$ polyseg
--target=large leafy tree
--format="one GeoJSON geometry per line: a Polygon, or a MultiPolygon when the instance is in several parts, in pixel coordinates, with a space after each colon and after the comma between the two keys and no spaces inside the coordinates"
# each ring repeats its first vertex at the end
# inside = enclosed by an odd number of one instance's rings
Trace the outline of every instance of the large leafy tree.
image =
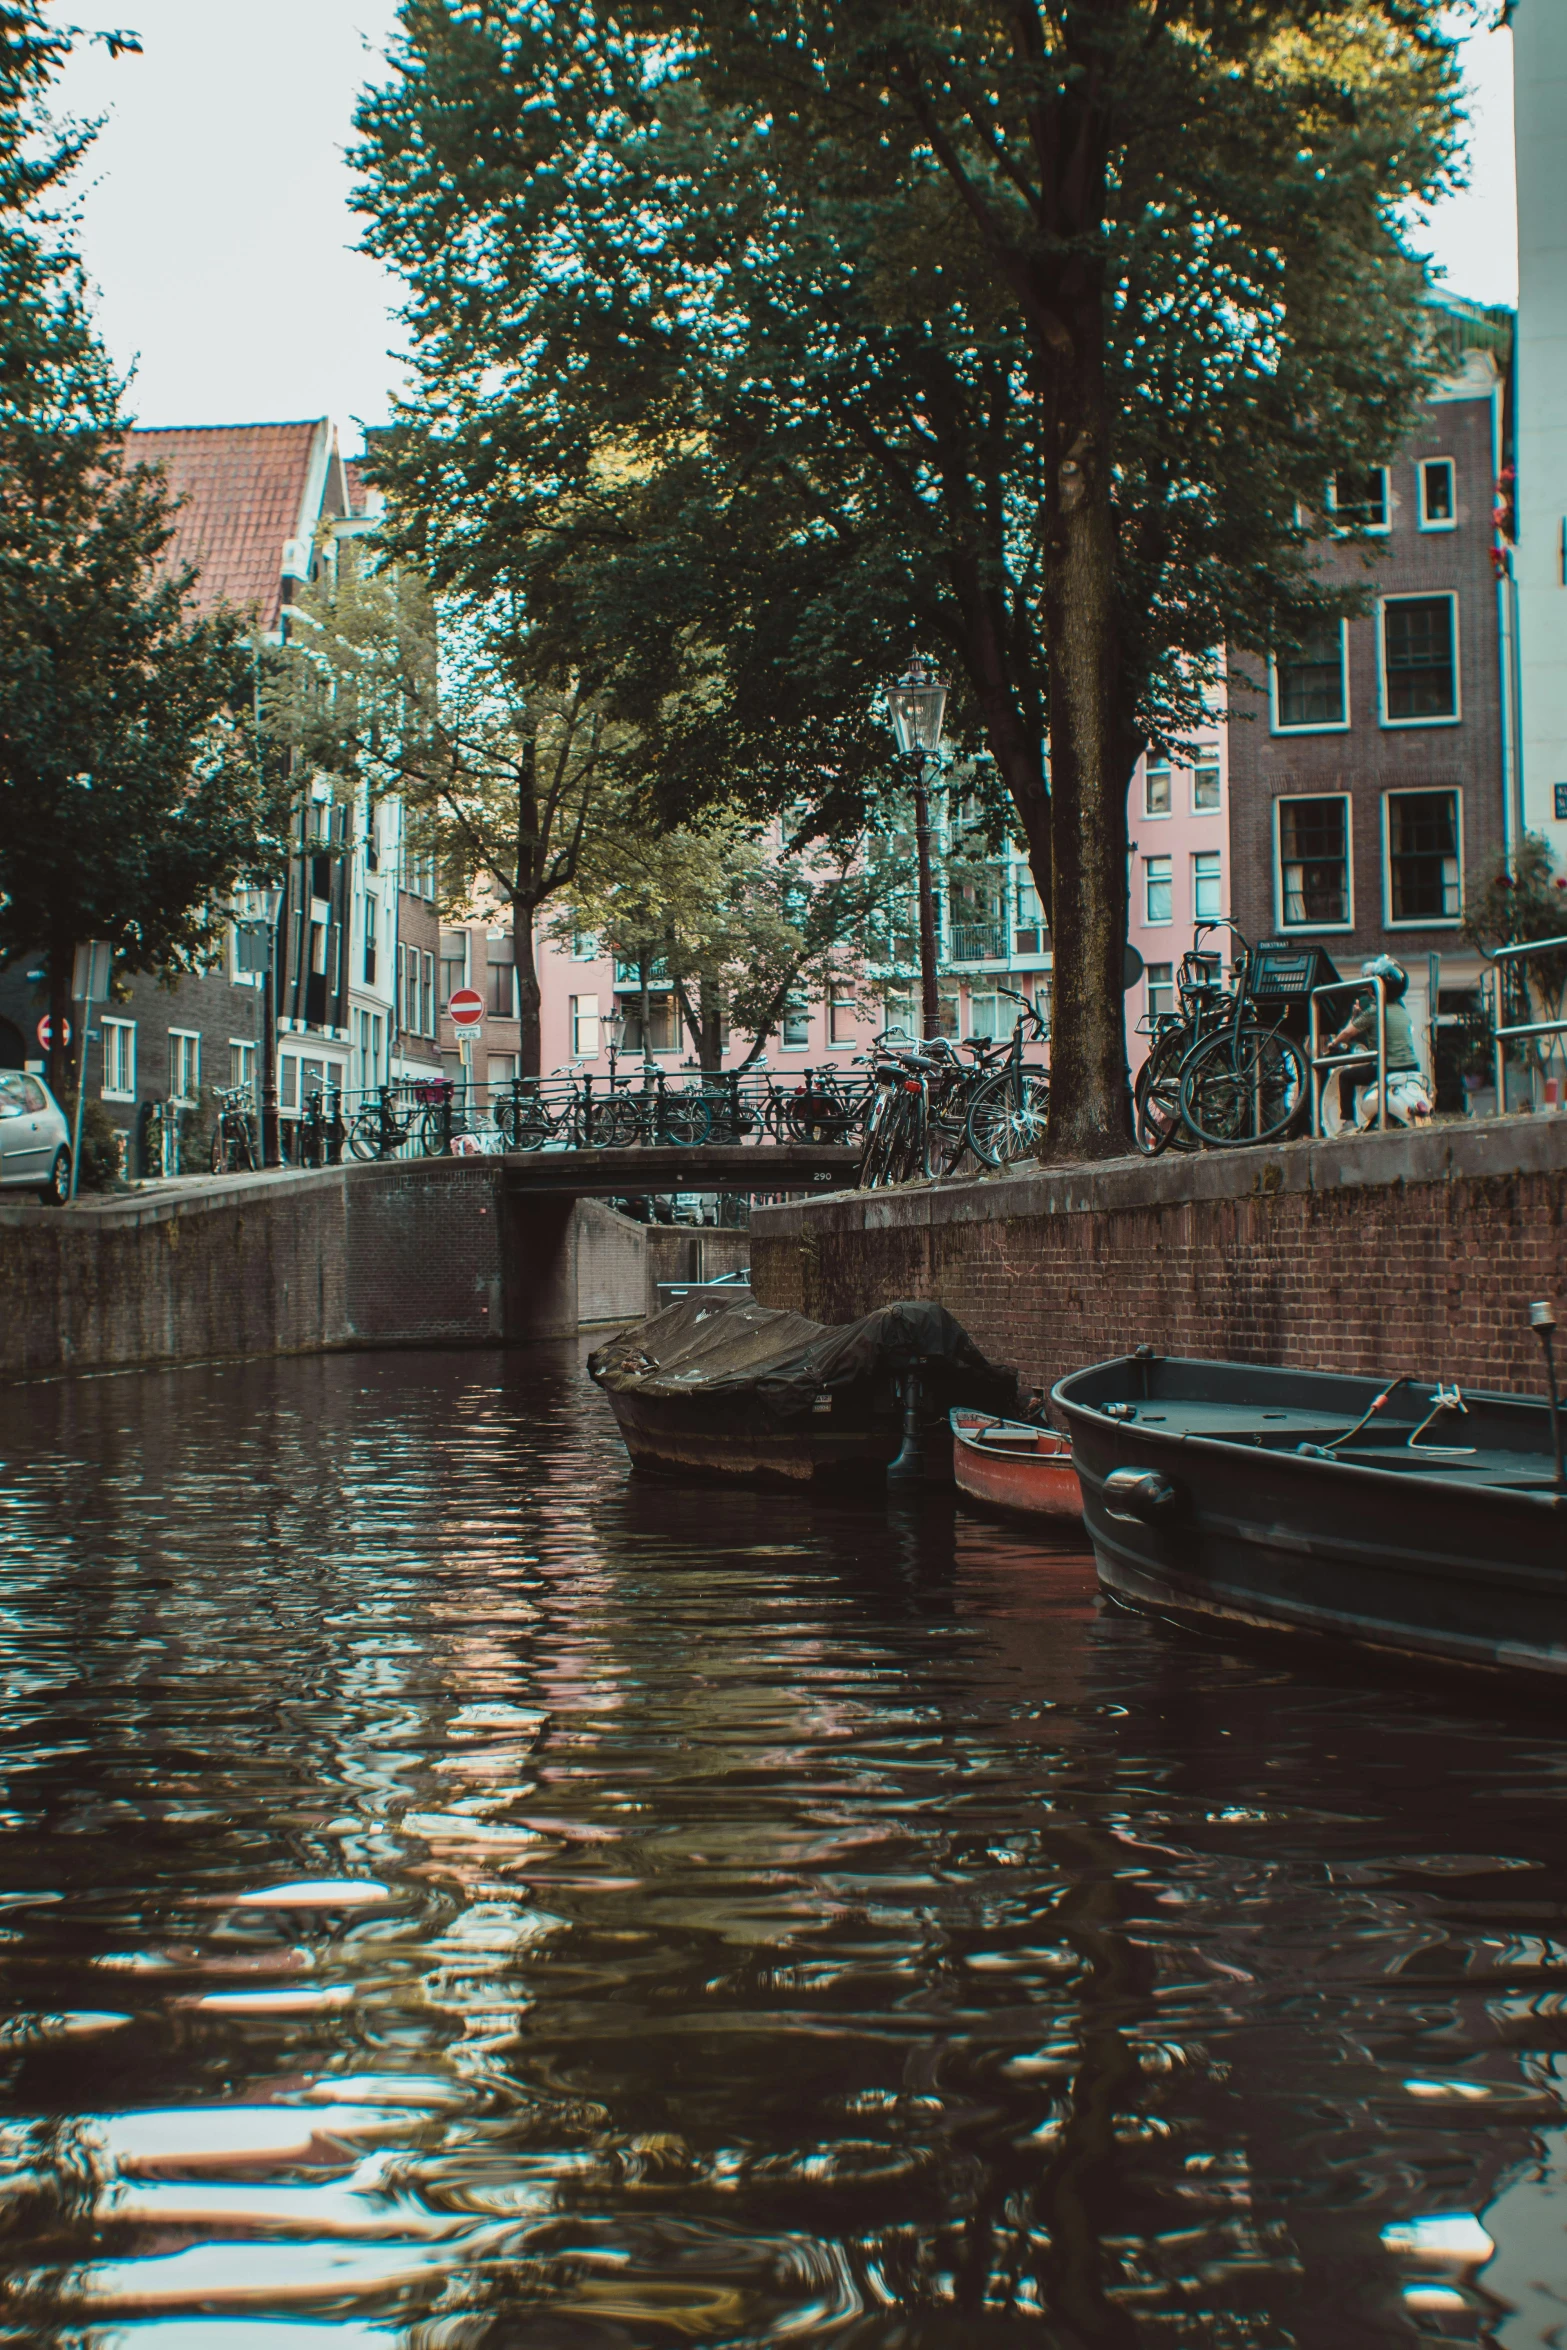
{"type": "Polygon", "coordinates": [[[741,1066],[757,1061],[795,999],[857,1000],[874,972],[884,980],[897,970],[910,929],[911,860],[906,837],[869,830],[840,840],[793,847],[734,807],[707,811],[700,825],[671,828],[650,820],[632,803],[612,833],[601,838],[568,898],[558,932],[593,932],[642,973],[644,994],[651,969],[673,990],[692,1050],[704,1068],[719,1067],[732,1030],[750,1040],[741,1066]]]}
{"type": "Polygon", "coordinates": [[[955,11],[924,0],[629,0],[615,13],[519,0],[407,0],[394,80],[362,109],[372,240],[407,278],[421,376],[389,473],[404,527],[451,577],[521,577],[551,626],[621,639],[617,684],[658,726],[658,774],[676,797],[714,778],[729,737],[756,783],[832,804],[872,785],[873,684],[910,641],[950,646],[967,693],[958,717],[981,732],[1011,795],[1051,919],[1056,963],[1052,1148],[1081,1154],[1117,1148],[1124,1132],[1125,785],[1142,744],[1179,745],[1234,658],[1298,636],[1347,597],[1313,563],[1325,475],[1389,455],[1427,382],[1420,279],[1400,237],[1405,206],[1442,184],[1458,132],[1451,13],[1436,0],[988,0],[955,11]]]}
{"type": "Polygon", "coordinates": [[[539,917],[577,883],[584,859],[616,825],[627,800],[632,729],[607,719],[594,676],[582,663],[557,663],[513,595],[435,598],[420,572],[350,538],[339,547],[335,566],[291,608],[291,639],[267,694],[268,733],[290,753],[347,790],[401,798],[421,846],[436,857],[447,910],[457,913],[477,905],[506,911],[515,944],[522,1073],[540,1073],[541,1039],[536,939],[539,917]]]}
{"type": "Polygon", "coordinates": [[[197,966],[217,941],[221,904],[237,882],[269,871],[282,813],[282,781],[260,751],[254,707],[254,654],[240,617],[193,618],[187,603],[195,575],[169,567],[173,520],[160,478],[126,461],[120,386],[93,331],[81,272],[69,249],[58,207],[90,133],[51,124],[46,93],[70,41],[30,0],[0,0],[0,957],[43,947],[52,1020],[51,1079],[62,1085],[73,947],[84,936],[108,938],[127,970],[162,971],[197,966]]]}

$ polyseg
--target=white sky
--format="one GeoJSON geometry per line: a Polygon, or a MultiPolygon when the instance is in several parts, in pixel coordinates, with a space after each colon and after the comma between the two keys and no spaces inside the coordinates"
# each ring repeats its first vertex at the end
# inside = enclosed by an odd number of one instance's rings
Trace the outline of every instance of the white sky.
{"type": "MultiPolygon", "coordinates": [[[[80,250],[100,290],[100,325],[117,363],[137,366],[130,405],[143,424],[172,425],[334,416],[349,454],[361,445],[355,421],[384,422],[398,373],[397,286],[355,248],[361,224],[348,208],[350,177],[343,160],[357,90],[379,75],[377,57],[396,18],[396,0],[61,0],[72,21],[92,28],[134,27],[146,53],[110,61],[99,47],[79,52],[60,85],[64,108],[107,119],[85,171],[80,250]]],[[[1512,163],[1511,34],[1489,31],[1468,42],[1473,101],[1472,189],[1439,209],[1422,238],[1453,291],[1495,303],[1517,298],[1512,163]]]]}

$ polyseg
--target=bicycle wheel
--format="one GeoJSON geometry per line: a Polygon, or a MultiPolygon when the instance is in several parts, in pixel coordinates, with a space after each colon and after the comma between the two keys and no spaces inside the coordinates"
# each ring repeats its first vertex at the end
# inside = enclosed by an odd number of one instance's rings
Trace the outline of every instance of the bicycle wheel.
{"type": "Polygon", "coordinates": [[[1183,1126],[1180,1113],[1180,1074],[1186,1048],[1184,1036],[1158,1042],[1138,1072],[1133,1089],[1133,1146],[1144,1156],[1155,1157],[1173,1143],[1191,1145],[1190,1131],[1183,1126]]]}
{"type": "Polygon", "coordinates": [[[886,1152],[890,1134],[890,1116],[893,1097],[886,1088],[876,1090],[870,1101],[862,1133],[860,1157],[856,1177],[856,1189],[876,1188],[884,1179],[886,1152]]]}
{"type": "Polygon", "coordinates": [[[379,1159],[382,1148],[382,1119],[377,1107],[363,1107],[354,1117],[349,1129],[347,1140],[349,1152],[357,1159],[363,1161],[379,1159]]]}
{"type": "Polygon", "coordinates": [[[627,1147],[637,1142],[641,1132],[640,1114],[636,1103],[625,1094],[615,1094],[595,1105],[595,1125],[599,1141],[606,1147],[627,1147]]]}
{"type": "Polygon", "coordinates": [[[660,1140],[682,1147],[695,1146],[708,1138],[711,1121],[709,1107],[705,1097],[693,1090],[665,1095],[658,1118],[660,1140]]]}
{"type": "Polygon", "coordinates": [[[900,1087],[893,1093],[885,1182],[890,1184],[902,1182],[929,1172],[926,1162],[927,1116],[924,1100],[918,1091],[910,1092],[900,1087]]]}
{"type": "Polygon", "coordinates": [[[1025,1069],[1019,1073],[1006,1069],[979,1086],[970,1105],[966,1138],[978,1157],[988,1166],[1012,1165],[1036,1156],[1045,1136],[1049,1103],[1049,1079],[1044,1073],[1025,1069]]]}
{"type": "Polygon", "coordinates": [[[1305,1104],[1308,1080],[1304,1056],[1289,1036],[1248,1023],[1237,1032],[1219,1033],[1190,1055],[1182,1069],[1179,1096],[1180,1118],[1199,1140],[1213,1148],[1277,1140],[1287,1133],[1305,1104]]]}

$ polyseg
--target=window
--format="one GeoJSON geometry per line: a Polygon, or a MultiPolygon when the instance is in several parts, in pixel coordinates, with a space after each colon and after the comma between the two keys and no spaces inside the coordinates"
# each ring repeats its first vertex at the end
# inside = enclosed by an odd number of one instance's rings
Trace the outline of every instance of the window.
{"type": "Polygon", "coordinates": [[[885,1000],[885,1028],[893,1039],[912,1040],[920,1033],[913,996],[906,994],[889,994],[885,1000]]]}
{"type": "Polygon", "coordinates": [[[598,995],[594,994],[573,995],[570,1000],[572,1051],[574,1057],[596,1059],[599,1052],[599,1012],[598,995]]]}
{"type": "Polygon", "coordinates": [[[1173,919],[1172,859],[1167,856],[1145,859],[1145,922],[1150,925],[1168,925],[1173,919]]]}
{"type": "Polygon", "coordinates": [[[574,931],[571,940],[570,952],[572,959],[583,961],[594,961],[598,955],[598,940],[596,934],[590,932],[574,931]]]}
{"type": "Polygon", "coordinates": [[[254,1090],[256,1078],[256,1044],[250,1040],[231,1039],[228,1043],[229,1055],[229,1084],[231,1088],[254,1090]]]}
{"type": "Polygon", "coordinates": [[[1014,884],[1014,952],[1019,955],[1037,955],[1042,951],[1045,934],[1042,904],[1037,890],[1030,876],[1020,870],[1014,884]]]}
{"type": "Polygon", "coordinates": [[[1348,725],[1345,652],[1345,623],[1330,620],[1304,634],[1297,649],[1277,656],[1273,663],[1274,706],[1273,721],[1275,731],[1339,728],[1348,725]]]}
{"type": "Polygon", "coordinates": [[[857,1005],[852,997],[834,991],[829,1004],[829,1044],[846,1045],[855,1041],[858,1022],[857,1005]]]}
{"type": "Polygon", "coordinates": [[[983,993],[971,993],[969,1001],[969,1034],[972,1039],[993,1040],[1010,1032],[1011,1022],[1007,1017],[1003,999],[992,991],[983,993]]]}
{"type": "Polygon", "coordinates": [[[101,1023],[103,1050],[103,1096],[107,1099],[134,1100],[136,1088],[135,1023],[106,1017],[101,1023]]]}
{"type": "Polygon", "coordinates": [[[1387,598],[1382,605],[1383,724],[1405,725],[1453,722],[1458,718],[1456,647],[1456,598],[1449,593],[1432,596],[1387,598]]]}
{"type": "Polygon", "coordinates": [[[1222,859],[1218,851],[1196,853],[1192,860],[1192,910],[1194,921],[1218,920],[1222,915],[1222,859]]]}
{"type": "Polygon", "coordinates": [[[377,924],[377,900],[367,892],[364,899],[363,978],[366,985],[374,985],[376,976],[377,924]]]}
{"type": "Polygon", "coordinates": [[[1172,963],[1148,963],[1145,968],[1146,990],[1146,1010],[1151,1019],[1174,1012],[1175,1004],[1172,963]]]}
{"type": "Polygon", "coordinates": [[[1221,770],[1217,759],[1202,762],[1194,766],[1192,776],[1192,807],[1194,813],[1206,813],[1218,810],[1221,803],[1221,770]]]}
{"type": "Polygon", "coordinates": [[[421,1010],[420,1031],[427,1037],[433,1038],[436,1034],[436,1006],[435,985],[436,959],[432,953],[426,952],[421,955],[420,987],[421,991],[421,1010]]]}
{"type": "Polygon", "coordinates": [[[468,934],[462,930],[442,932],[440,936],[440,1001],[443,1006],[448,1004],[453,993],[467,984],[468,950],[468,934]]]}
{"type": "Polygon", "coordinates": [[[1334,475],[1330,488],[1330,508],[1335,517],[1345,528],[1384,533],[1390,529],[1387,468],[1373,467],[1365,470],[1341,470],[1334,475]]]}
{"type": "Polygon", "coordinates": [[[1144,815],[1150,818],[1168,817],[1172,810],[1171,770],[1168,761],[1154,762],[1150,761],[1145,770],[1144,803],[1144,815]]]}
{"type": "Polygon", "coordinates": [[[1424,530],[1443,530],[1457,527],[1455,469],[1451,459],[1439,458],[1423,461],[1417,467],[1419,498],[1419,525],[1424,530]]]}
{"type": "Polygon", "coordinates": [[[1388,793],[1385,802],[1386,890],[1388,919],[1391,924],[1457,922],[1461,913],[1461,845],[1459,795],[1456,790],[1388,793]]]}
{"type": "Polygon", "coordinates": [[[781,1041],[784,1048],[794,1050],[808,1048],[810,1040],[810,1019],[809,1006],[802,998],[794,997],[786,1005],[782,1018],[781,1041]]]}
{"type": "Polygon", "coordinates": [[[280,1108],[292,1111],[299,1107],[299,1061],[296,1055],[285,1054],[280,1057],[279,1094],[280,1108]]]}
{"type": "Polygon", "coordinates": [[[672,993],[655,994],[648,998],[648,1030],[645,1048],[642,1029],[640,996],[623,997],[627,1018],[624,1050],[628,1053],[642,1053],[644,1049],[656,1054],[675,1051],[679,1046],[680,1028],[677,1003],[672,993]]]}
{"type": "Polygon", "coordinates": [[[486,951],[486,1009],[490,1016],[509,1019],[515,1016],[515,943],[513,935],[507,934],[489,934],[486,951]]]}
{"type": "Polygon", "coordinates": [[[517,1056],[490,1054],[487,1060],[487,1083],[492,1096],[503,1092],[515,1082],[517,1075],[517,1056]]]}
{"type": "Polygon", "coordinates": [[[1281,800],[1277,804],[1278,890],[1281,928],[1350,927],[1352,916],[1348,838],[1349,802],[1344,795],[1281,800]]]}
{"type": "Polygon", "coordinates": [[[169,1030],[169,1093],[175,1102],[188,1106],[194,1104],[199,1096],[200,1078],[200,1035],[195,1032],[169,1030]]]}

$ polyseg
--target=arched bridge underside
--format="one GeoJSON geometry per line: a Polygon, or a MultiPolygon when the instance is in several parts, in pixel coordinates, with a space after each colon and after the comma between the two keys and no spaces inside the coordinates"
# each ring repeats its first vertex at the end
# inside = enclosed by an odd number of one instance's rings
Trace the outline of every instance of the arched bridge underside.
{"type": "Polygon", "coordinates": [[[849,1145],[706,1144],[692,1147],[650,1145],[507,1154],[502,1162],[504,1190],[509,1198],[617,1198],[686,1193],[728,1192],[758,1196],[843,1190],[853,1186],[859,1152],[849,1145]]]}

